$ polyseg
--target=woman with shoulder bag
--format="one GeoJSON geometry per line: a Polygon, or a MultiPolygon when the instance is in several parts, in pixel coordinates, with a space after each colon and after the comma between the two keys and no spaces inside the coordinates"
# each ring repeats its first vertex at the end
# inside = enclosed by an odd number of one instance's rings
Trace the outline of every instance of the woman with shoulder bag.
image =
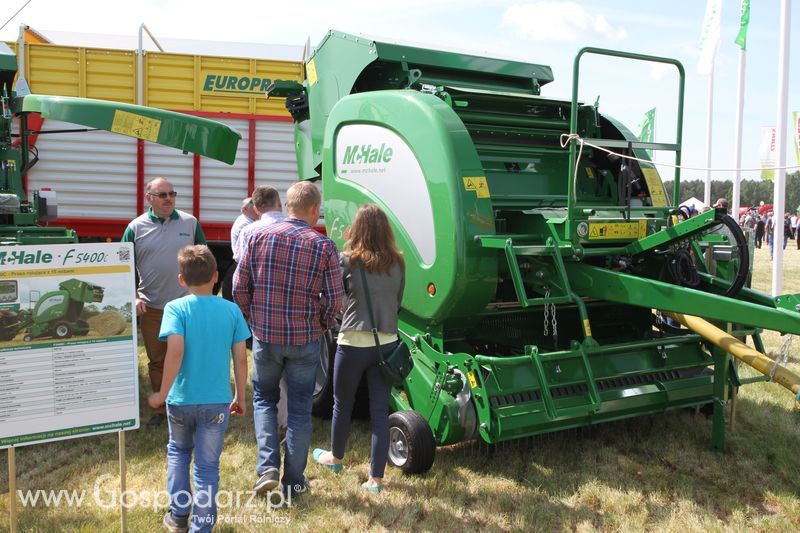
{"type": "Polygon", "coordinates": [[[369,392],[369,405],[372,429],[370,476],[361,487],[371,492],[381,492],[389,445],[389,431],[388,420],[391,385],[384,377],[376,346],[376,329],[381,357],[386,358],[398,346],[397,318],[405,283],[405,267],[401,252],[396,248],[394,235],[386,215],[377,205],[367,204],[360,208],[352,224],[341,260],[347,296],[334,364],[334,404],[331,434],[331,452],[316,448],[313,453],[314,461],[336,472],[342,471],[346,444],[349,434],[355,394],[362,377],[366,376],[369,392]]]}

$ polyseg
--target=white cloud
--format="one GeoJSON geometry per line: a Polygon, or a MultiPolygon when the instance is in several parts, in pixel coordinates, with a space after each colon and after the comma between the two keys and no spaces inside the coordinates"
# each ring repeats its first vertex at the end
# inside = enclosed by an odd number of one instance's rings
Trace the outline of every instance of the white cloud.
{"type": "Polygon", "coordinates": [[[661,63],[653,63],[650,71],[650,75],[653,80],[660,81],[664,79],[669,73],[675,71],[675,67],[672,65],[661,63]]]}
{"type": "Polygon", "coordinates": [[[552,40],[557,41],[586,41],[592,38],[601,38],[609,40],[617,40],[625,38],[628,34],[623,27],[613,27],[603,15],[595,15],[589,12],[581,6],[574,2],[539,1],[534,3],[511,5],[504,14],[502,21],[503,26],[512,28],[524,36],[529,36],[538,41],[552,40]]]}

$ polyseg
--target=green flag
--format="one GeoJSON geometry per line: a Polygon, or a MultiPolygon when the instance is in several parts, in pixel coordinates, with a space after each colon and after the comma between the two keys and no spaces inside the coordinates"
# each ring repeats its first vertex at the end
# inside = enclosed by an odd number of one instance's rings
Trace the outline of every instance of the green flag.
{"type": "Polygon", "coordinates": [[[741,14],[739,31],[734,41],[742,50],[746,50],[746,36],[750,19],[750,0],[741,0],[741,14]]]}
{"type": "MultiPolygon", "coordinates": [[[[652,108],[646,112],[643,121],[639,124],[640,130],[638,139],[643,142],[654,142],[654,133],[656,112],[656,108],[652,108]]],[[[652,150],[647,150],[647,152],[652,158],[652,150]]]]}

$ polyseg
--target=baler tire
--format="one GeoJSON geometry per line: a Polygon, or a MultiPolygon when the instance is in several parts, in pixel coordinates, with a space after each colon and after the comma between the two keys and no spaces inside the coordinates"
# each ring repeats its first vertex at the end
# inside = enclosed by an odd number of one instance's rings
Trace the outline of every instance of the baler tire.
{"type": "Polygon", "coordinates": [[[388,456],[388,463],[398,468],[406,474],[419,474],[428,471],[433,464],[435,458],[436,442],[429,424],[420,414],[412,410],[405,410],[392,413],[389,417],[389,430],[390,444],[388,456]]]}
{"type": "Polygon", "coordinates": [[[63,339],[72,337],[72,329],[71,325],[67,322],[62,321],[55,324],[52,329],[52,336],[56,338],[63,339]]]}
{"type": "Polygon", "coordinates": [[[333,405],[333,375],[336,347],[336,343],[332,331],[330,330],[324,332],[320,340],[320,366],[317,371],[314,393],[312,393],[312,415],[322,419],[329,419],[332,417],[333,405]]]}
{"type": "Polygon", "coordinates": [[[724,292],[722,296],[731,297],[735,297],[746,283],[748,274],[750,269],[750,259],[747,245],[747,241],[744,236],[743,231],[736,221],[729,215],[724,215],[721,220],[722,224],[726,226],[731,232],[734,238],[739,257],[738,258],[739,266],[734,279],[731,284],[724,292]]]}

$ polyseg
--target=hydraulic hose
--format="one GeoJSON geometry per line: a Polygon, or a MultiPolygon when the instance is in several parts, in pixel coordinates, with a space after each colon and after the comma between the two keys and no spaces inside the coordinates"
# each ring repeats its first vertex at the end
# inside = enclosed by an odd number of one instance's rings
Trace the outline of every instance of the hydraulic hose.
{"type": "Polygon", "coordinates": [[[665,312],[664,315],[671,317],[717,346],[758,371],[772,380],[795,394],[795,410],[800,412],[800,376],[761,353],[703,319],[695,316],[681,314],[677,313],[665,312]]]}

